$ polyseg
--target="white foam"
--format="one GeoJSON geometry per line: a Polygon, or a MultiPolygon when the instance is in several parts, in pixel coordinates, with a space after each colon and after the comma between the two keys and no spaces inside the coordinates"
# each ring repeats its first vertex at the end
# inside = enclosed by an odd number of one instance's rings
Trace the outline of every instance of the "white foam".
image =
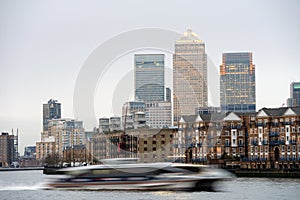
{"type": "Polygon", "coordinates": [[[35,185],[17,185],[19,184],[11,185],[1,185],[0,190],[1,191],[13,191],[28,190],[37,190],[41,189],[41,183],[39,183],[35,185]]]}

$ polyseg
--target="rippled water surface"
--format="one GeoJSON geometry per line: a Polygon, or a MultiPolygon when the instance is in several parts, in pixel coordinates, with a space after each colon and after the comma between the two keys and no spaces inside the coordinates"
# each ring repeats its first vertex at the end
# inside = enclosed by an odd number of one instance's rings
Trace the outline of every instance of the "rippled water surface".
{"type": "Polygon", "coordinates": [[[206,199],[210,200],[245,199],[263,199],[267,200],[272,199],[300,199],[300,179],[281,179],[259,178],[239,178],[229,181],[218,183],[218,192],[143,192],[121,191],[62,191],[42,190],[39,188],[43,180],[48,175],[43,175],[41,171],[14,171],[12,172],[0,172],[0,200],[10,199],[8,200],[17,199],[30,199],[34,200],[43,199],[67,200],[84,199],[113,199],[130,200],[134,199],[147,200],[176,199],[181,200],[198,199],[196,200],[206,199]]]}

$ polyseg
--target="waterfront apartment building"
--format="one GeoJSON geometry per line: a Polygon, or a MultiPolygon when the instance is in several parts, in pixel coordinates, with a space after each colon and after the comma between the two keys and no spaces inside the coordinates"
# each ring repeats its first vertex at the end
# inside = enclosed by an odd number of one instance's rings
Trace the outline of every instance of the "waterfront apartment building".
{"type": "Polygon", "coordinates": [[[290,85],[290,98],[288,98],[287,102],[287,106],[289,107],[293,107],[300,106],[300,82],[292,82],[290,85]]]}
{"type": "Polygon", "coordinates": [[[48,121],[52,119],[60,119],[61,117],[61,103],[58,103],[57,100],[51,99],[45,104],[43,104],[43,131],[47,131],[48,129],[48,121]]]}
{"type": "Polygon", "coordinates": [[[140,101],[164,101],[165,95],[165,86],[164,88],[165,81],[164,74],[165,60],[164,62],[165,54],[134,54],[134,76],[135,100],[140,101]]]}
{"type": "Polygon", "coordinates": [[[49,125],[51,128],[51,132],[55,137],[55,142],[56,148],[55,146],[56,153],[58,153],[62,158],[63,150],[67,147],[71,147],[75,145],[81,145],[85,144],[85,134],[83,126],[83,122],[73,119],[57,119],[59,120],[54,119],[56,120],[51,120],[49,121],[49,125]]]}
{"type": "Polygon", "coordinates": [[[256,112],[256,94],[255,71],[255,66],[252,61],[252,53],[246,52],[240,52],[238,53],[223,53],[222,58],[222,64],[220,67],[220,97],[221,109],[225,111],[244,112],[256,112]]]}
{"type": "Polygon", "coordinates": [[[6,132],[2,132],[0,136],[0,167],[9,167],[13,161],[15,161],[17,154],[16,156],[15,145],[14,147],[15,141],[15,136],[13,135],[8,135],[10,134],[6,132]]]}
{"type": "Polygon", "coordinates": [[[36,155],[37,159],[45,159],[48,154],[52,154],[57,153],[61,158],[63,155],[63,150],[68,147],[75,145],[80,145],[85,144],[85,134],[82,121],[71,119],[53,119],[48,121],[48,126],[47,137],[42,134],[41,142],[36,142],[36,155]]]}
{"type": "Polygon", "coordinates": [[[251,112],[243,113],[239,112],[215,113],[202,114],[191,116],[182,116],[179,122],[178,131],[174,134],[173,145],[173,150],[176,161],[183,162],[221,164],[228,166],[237,166],[242,168],[255,169],[264,169],[268,168],[287,169],[300,168],[300,107],[283,107],[281,108],[263,108],[257,112],[251,112]]]}
{"type": "Polygon", "coordinates": [[[123,131],[115,132],[111,132],[103,134],[94,135],[93,140],[93,149],[92,156],[98,160],[110,158],[121,158],[125,157],[129,158],[139,158],[139,162],[156,162],[169,161],[173,158],[172,145],[172,140],[175,129],[157,129],[142,128],[138,129],[132,129],[128,130],[125,135],[123,131]]]}
{"type": "Polygon", "coordinates": [[[194,115],[195,108],[202,107],[206,107],[208,103],[207,80],[207,55],[205,51],[205,43],[199,39],[196,33],[195,33],[189,28],[182,36],[180,39],[175,42],[175,51],[173,57],[173,114],[174,126],[179,121],[181,116],[194,115]]]}
{"type": "Polygon", "coordinates": [[[281,108],[264,108],[259,111],[256,117],[255,122],[252,123],[249,130],[248,149],[249,154],[248,157],[248,165],[251,165],[251,168],[277,168],[281,169],[286,168],[299,168],[300,166],[300,107],[283,107],[281,108]]]}
{"type": "Polygon", "coordinates": [[[42,161],[50,155],[54,155],[56,151],[55,150],[55,138],[53,137],[48,137],[50,138],[46,138],[42,141],[38,142],[36,142],[36,160],[41,161],[42,161]]]}

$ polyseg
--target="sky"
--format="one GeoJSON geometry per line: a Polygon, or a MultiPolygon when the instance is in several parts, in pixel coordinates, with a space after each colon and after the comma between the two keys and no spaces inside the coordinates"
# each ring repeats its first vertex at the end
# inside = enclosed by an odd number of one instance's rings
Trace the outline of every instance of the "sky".
{"type": "MultiPolygon", "coordinates": [[[[292,81],[300,81],[300,68],[298,59],[300,54],[300,14],[299,10],[300,4],[297,0],[282,1],[278,0],[251,0],[203,1],[199,0],[191,1],[169,0],[161,1],[157,0],[145,1],[134,0],[118,1],[94,1],[54,0],[50,1],[26,0],[22,1],[10,0],[0,0],[0,95],[1,99],[0,108],[0,131],[4,132],[19,129],[19,148],[22,155],[25,146],[35,145],[35,141],[40,141],[40,133],[42,129],[42,104],[47,102],[51,98],[57,99],[62,105],[62,116],[68,118],[75,118],[73,106],[73,96],[77,78],[83,65],[93,51],[103,43],[120,34],[137,29],[150,28],[159,28],[182,33],[190,27],[205,42],[207,54],[214,68],[218,70],[223,52],[236,52],[245,51],[253,52],[253,62],[256,66],[256,94],[257,108],[268,107],[280,107],[289,96],[289,86],[292,81]]],[[[127,53],[112,61],[111,65],[99,81],[94,96],[96,118],[118,115],[120,111],[112,109],[112,102],[117,102],[120,79],[128,78],[126,83],[132,82],[133,54],[141,51],[127,53]]],[[[166,52],[167,75],[171,74],[172,65],[170,52],[166,52]]],[[[128,96],[124,97],[129,100],[134,95],[128,91],[128,96]]],[[[171,84],[171,78],[167,77],[166,84],[171,84]]],[[[128,83],[127,88],[134,87],[128,83]]]]}

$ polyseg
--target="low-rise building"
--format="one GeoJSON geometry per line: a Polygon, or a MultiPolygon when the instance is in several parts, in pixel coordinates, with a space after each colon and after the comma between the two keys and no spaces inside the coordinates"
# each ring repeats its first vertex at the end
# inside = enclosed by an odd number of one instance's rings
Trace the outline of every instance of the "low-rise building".
{"type": "Polygon", "coordinates": [[[131,129],[126,131],[126,135],[123,131],[115,132],[111,132],[104,134],[100,134],[94,135],[93,140],[93,151],[92,155],[98,160],[110,158],[138,158],[142,162],[155,162],[171,160],[173,155],[172,146],[172,140],[175,129],[158,129],[141,128],[137,129],[131,129]]]}

